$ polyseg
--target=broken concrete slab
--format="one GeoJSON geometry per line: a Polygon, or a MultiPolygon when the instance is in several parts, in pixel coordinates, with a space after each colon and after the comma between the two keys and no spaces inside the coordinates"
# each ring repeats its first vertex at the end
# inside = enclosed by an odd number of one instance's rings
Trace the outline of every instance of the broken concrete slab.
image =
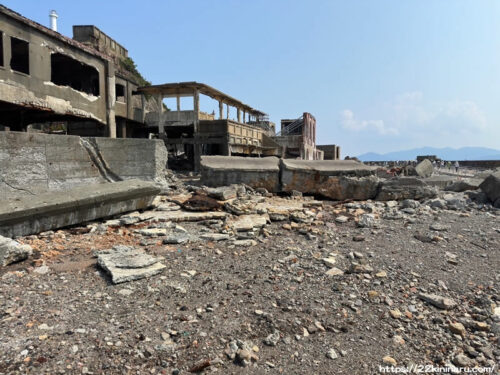
{"type": "Polygon", "coordinates": [[[424,159],[424,160],[416,165],[415,170],[418,176],[425,178],[431,176],[433,172],[433,167],[432,162],[427,159],[424,159]]]}
{"type": "Polygon", "coordinates": [[[207,233],[201,235],[200,238],[203,239],[211,241],[222,241],[227,240],[231,237],[227,234],[219,233],[207,233]]]}
{"type": "Polygon", "coordinates": [[[0,202],[0,235],[11,237],[28,235],[94,220],[149,207],[160,190],[154,183],[136,180],[128,180],[112,183],[98,184],[70,189],[63,194],[56,192],[47,193],[36,196],[27,196],[0,202]]]}
{"type": "Polygon", "coordinates": [[[376,196],[379,182],[378,178],[374,176],[376,168],[368,166],[353,160],[342,161],[324,160],[313,161],[285,159],[281,161],[281,174],[282,190],[286,192],[299,191],[310,194],[315,194],[336,200],[344,200],[348,199],[363,200],[371,199],[376,196]]]}
{"type": "Polygon", "coordinates": [[[486,194],[489,200],[493,203],[500,199],[500,172],[496,172],[489,175],[479,186],[482,191],[486,194]]]}
{"type": "Polygon", "coordinates": [[[418,200],[430,198],[434,198],[437,194],[437,189],[428,185],[420,179],[412,177],[398,177],[383,181],[382,180],[376,199],[385,201],[396,200],[411,199],[418,200]]]}
{"type": "Polygon", "coordinates": [[[466,179],[458,181],[457,181],[447,186],[444,190],[449,191],[458,192],[462,192],[470,190],[477,190],[482,182],[484,180],[474,179],[466,179]]]}
{"type": "Polygon", "coordinates": [[[442,189],[446,189],[446,187],[451,185],[457,181],[455,176],[439,175],[435,176],[433,176],[426,178],[423,179],[424,182],[430,186],[434,186],[439,188],[442,189]]]}
{"type": "Polygon", "coordinates": [[[218,220],[223,219],[229,215],[225,212],[214,211],[200,212],[196,212],[177,210],[179,211],[150,211],[139,214],[141,221],[160,222],[188,222],[218,219],[218,220]]]}
{"type": "Polygon", "coordinates": [[[255,229],[259,229],[265,226],[269,220],[269,215],[265,214],[261,215],[257,215],[251,214],[253,215],[244,215],[238,216],[227,221],[227,225],[232,229],[237,232],[246,232],[251,231],[255,229]]]}
{"type": "Polygon", "coordinates": [[[144,250],[126,246],[119,245],[109,249],[98,253],[97,258],[97,262],[99,266],[109,273],[114,284],[137,280],[155,275],[161,272],[166,266],[161,263],[162,257],[154,257],[144,252],[144,250]]]}
{"type": "Polygon", "coordinates": [[[201,181],[204,185],[212,187],[229,185],[234,184],[245,184],[255,188],[264,188],[271,192],[279,192],[279,176],[280,172],[279,159],[275,157],[253,158],[226,156],[201,156],[201,181]]]}
{"type": "Polygon", "coordinates": [[[239,192],[244,193],[245,189],[243,186],[234,184],[229,186],[223,186],[215,188],[211,188],[207,187],[204,190],[209,197],[219,200],[224,201],[236,198],[239,192]]]}
{"type": "Polygon", "coordinates": [[[0,266],[4,266],[27,259],[32,253],[32,248],[28,245],[23,245],[12,239],[0,236],[0,266]]]}

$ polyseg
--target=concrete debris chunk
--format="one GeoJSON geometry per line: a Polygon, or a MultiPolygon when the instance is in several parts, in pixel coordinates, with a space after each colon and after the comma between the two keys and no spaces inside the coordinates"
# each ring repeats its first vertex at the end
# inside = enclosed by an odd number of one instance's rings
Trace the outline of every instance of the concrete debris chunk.
{"type": "Polygon", "coordinates": [[[379,190],[376,199],[384,201],[387,200],[401,200],[408,199],[419,200],[429,198],[434,198],[437,194],[437,189],[428,185],[423,181],[417,178],[409,177],[403,177],[399,178],[394,178],[381,182],[379,190]]]}
{"type": "Polygon", "coordinates": [[[12,239],[0,236],[0,265],[4,266],[27,259],[32,253],[32,248],[28,245],[23,245],[12,239]]]}
{"type": "Polygon", "coordinates": [[[431,162],[427,159],[424,159],[423,161],[416,165],[415,170],[418,176],[423,177],[429,177],[432,175],[433,171],[433,166],[431,162]]]}
{"type": "Polygon", "coordinates": [[[479,186],[482,191],[486,194],[489,200],[493,203],[500,199],[500,172],[496,172],[488,176],[479,186]]]}
{"type": "Polygon", "coordinates": [[[113,283],[116,284],[130,281],[137,280],[155,275],[161,272],[166,266],[159,262],[164,258],[160,257],[154,257],[146,253],[141,249],[121,245],[117,245],[110,249],[98,253],[97,260],[98,265],[110,274],[113,283]]]}
{"type": "Polygon", "coordinates": [[[452,299],[433,294],[431,294],[420,293],[419,298],[427,302],[440,309],[449,310],[455,307],[456,306],[456,302],[452,299]]]}

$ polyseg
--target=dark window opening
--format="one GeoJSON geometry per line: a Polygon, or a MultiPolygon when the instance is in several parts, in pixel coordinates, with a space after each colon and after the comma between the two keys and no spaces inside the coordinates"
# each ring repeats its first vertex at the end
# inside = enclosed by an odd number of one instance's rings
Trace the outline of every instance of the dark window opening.
{"type": "Polygon", "coordinates": [[[10,65],[13,70],[17,71],[22,73],[29,74],[29,43],[25,41],[12,37],[11,38],[11,56],[10,65]]]}
{"type": "Polygon", "coordinates": [[[0,66],[4,66],[4,62],[3,47],[3,33],[4,32],[0,31],[0,66]]]}
{"type": "Polygon", "coordinates": [[[116,100],[120,102],[125,102],[125,89],[124,85],[118,84],[115,85],[115,90],[116,100]]]}
{"type": "Polygon", "coordinates": [[[78,91],[84,92],[95,96],[99,96],[99,73],[95,68],[80,62],[68,56],[58,53],[51,54],[51,81],[55,84],[61,86],[68,86],[78,91]]]}

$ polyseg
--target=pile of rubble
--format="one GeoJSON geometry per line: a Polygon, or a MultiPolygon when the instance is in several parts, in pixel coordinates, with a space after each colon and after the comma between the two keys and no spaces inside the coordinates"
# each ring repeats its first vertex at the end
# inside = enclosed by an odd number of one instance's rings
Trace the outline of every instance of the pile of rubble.
{"type": "Polygon", "coordinates": [[[431,365],[437,367],[494,367],[500,359],[500,273],[500,211],[497,207],[499,179],[494,173],[473,184],[460,181],[443,189],[423,184],[420,177],[387,178],[377,193],[385,199],[330,201],[294,190],[278,194],[242,183],[219,187],[208,187],[176,179],[176,188],[156,197],[149,208],[54,231],[12,239],[0,238],[0,262],[11,265],[0,269],[0,373],[52,372],[119,373],[125,368],[131,372],[175,374],[217,371],[224,373],[322,373],[357,374],[378,372],[380,366],[431,365]]]}

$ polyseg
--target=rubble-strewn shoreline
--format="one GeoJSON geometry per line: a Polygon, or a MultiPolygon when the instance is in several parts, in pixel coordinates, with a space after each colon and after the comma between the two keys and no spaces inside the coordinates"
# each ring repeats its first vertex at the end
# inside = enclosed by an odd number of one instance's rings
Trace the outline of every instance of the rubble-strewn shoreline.
{"type": "Polygon", "coordinates": [[[356,374],[377,373],[379,365],[426,365],[457,367],[492,366],[500,360],[500,218],[498,209],[466,192],[440,191],[438,197],[422,200],[337,202],[316,200],[296,192],[281,197],[242,185],[213,189],[184,184],[171,175],[168,180],[178,189],[156,199],[153,208],[79,226],[18,238],[19,244],[31,246],[33,253],[29,259],[0,269],[0,374],[33,373],[87,373],[91,374],[220,372],[225,374],[284,373],[291,374],[314,373],[356,374]],[[111,267],[126,269],[126,277],[115,284],[109,274],[98,266],[98,256],[115,247],[129,256],[111,267]],[[130,275],[134,268],[154,267],[142,280],[130,275]]]}

